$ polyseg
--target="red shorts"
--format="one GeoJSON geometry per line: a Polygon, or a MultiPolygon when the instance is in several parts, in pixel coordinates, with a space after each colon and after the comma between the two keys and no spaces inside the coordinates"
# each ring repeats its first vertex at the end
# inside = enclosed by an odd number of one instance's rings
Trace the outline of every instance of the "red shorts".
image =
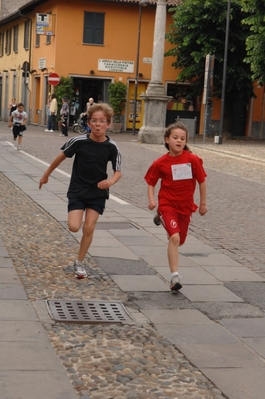
{"type": "Polygon", "coordinates": [[[187,236],[190,221],[191,217],[190,215],[186,215],[180,214],[171,210],[167,211],[165,211],[161,213],[160,214],[160,218],[163,225],[169,237],[177,233],[179,233],[180,237],[180,245],[184,244],[185,241],[187,236]]]}

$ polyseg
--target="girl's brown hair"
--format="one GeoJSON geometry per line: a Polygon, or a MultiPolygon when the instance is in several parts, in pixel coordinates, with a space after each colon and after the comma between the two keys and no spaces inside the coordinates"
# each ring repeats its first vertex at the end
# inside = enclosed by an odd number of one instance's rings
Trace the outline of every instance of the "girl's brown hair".
{"type": "Polygon", "coordinates": [[[98,111],[102,111],[107,119],[107,120],[110,124],[113,114],[113,110],[108,104],[104,103],[94,103],[88,110],[87,115],[88,113],[88,120],[90,120],[93,113],[98,111]]]}
{"type": "MultiPolygon", "coordinates": [[[[186,142],[188,142],[188,137],[189,133],[187,128],[182,122],[178,121],[168,126],[165,130],[164,135],[165,142],[165,146],[169,151],[169,146],[167,142],[166,143],[166,138],[169,138],[170,134],[171,134],[172,130],[179,129],[177,128],[184,130],[186,133],[186,142]]],[[[185,150],[191,152],[192,152],[188,146],[189,145],[185,144],[184,149],[185,150]]]]}

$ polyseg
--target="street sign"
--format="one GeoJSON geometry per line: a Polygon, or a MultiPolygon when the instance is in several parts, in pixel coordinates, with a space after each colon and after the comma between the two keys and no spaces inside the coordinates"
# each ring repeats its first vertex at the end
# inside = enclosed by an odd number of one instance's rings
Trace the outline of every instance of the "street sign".
{"type": "Polygon", "coordinates": [[[50,73],[48,77],[48,83],[54,86],[58,85],[60,82],[60,78],[58,74],[56,73],[50,73]]]}

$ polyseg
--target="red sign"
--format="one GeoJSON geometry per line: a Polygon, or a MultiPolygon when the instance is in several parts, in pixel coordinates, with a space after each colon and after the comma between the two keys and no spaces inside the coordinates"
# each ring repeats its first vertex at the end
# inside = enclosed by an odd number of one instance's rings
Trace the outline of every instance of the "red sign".
{"type": "Polygon", "coordinates": [[[60,78],[58,74],[56,73],[50,73],[48,77],[48,83],[54,86],[58,85],[60,82],[60,78]]]}

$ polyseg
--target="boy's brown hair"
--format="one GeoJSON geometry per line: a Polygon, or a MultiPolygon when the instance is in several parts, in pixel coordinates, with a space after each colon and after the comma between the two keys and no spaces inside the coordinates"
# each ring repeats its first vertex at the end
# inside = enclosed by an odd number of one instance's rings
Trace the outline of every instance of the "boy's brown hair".
{"type": "Polygon", "coordinates": [[[88,122],[91,118],[93,113],[95,112],[102,111],[106,117],[108,122],[110,123],[113,115],[113,110],[108,104],[104,103],[95,103],[88,109],[87,113],[88,117],[88,122]]]}

